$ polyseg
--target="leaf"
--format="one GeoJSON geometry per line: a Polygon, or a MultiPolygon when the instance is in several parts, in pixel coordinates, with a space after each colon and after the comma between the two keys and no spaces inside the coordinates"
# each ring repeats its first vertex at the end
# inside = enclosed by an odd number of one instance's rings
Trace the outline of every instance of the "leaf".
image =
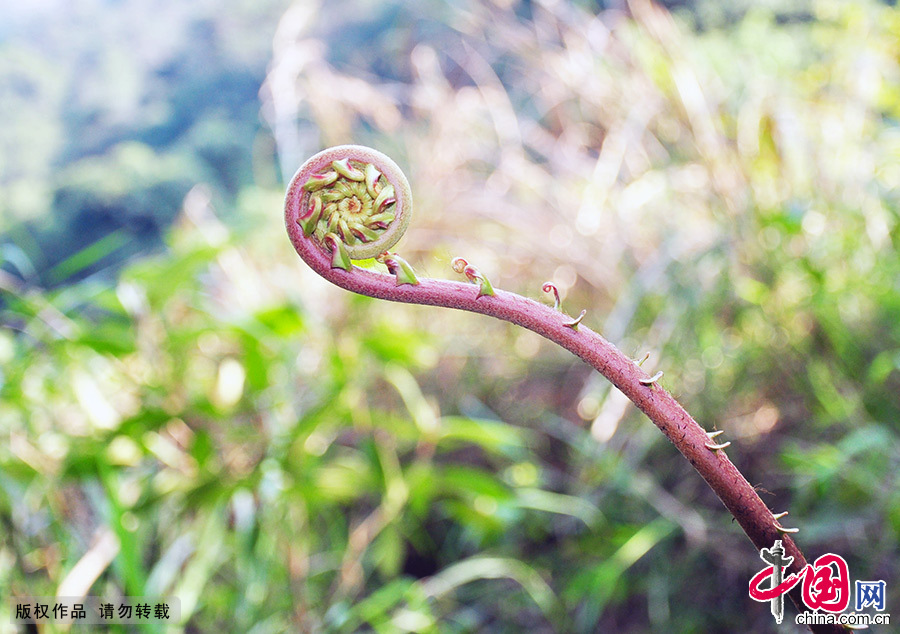
{"type": "Polygon", "coordinates": [[[584,568],[574,576],[567,586],[564,595],[569,603],[584,603],[584,608],[588,615],[587,621],[592,631],[610,600],[622,574],[677,527],[666,518],[659,518],[641,527],[606,560],[596,565],[584,568]]]}
{"type": "Polygon", "coordinates": [[[516,490],[516,500],[518,505],[523,508],[529,508],[546,512],[567,515],[581,519],[588,526],[592,526],[603,517],[599,508],[587,500],[574,496],[557,493],[535,488],[522,488],[516,490]]]}
{"type": "Polygon", "coordinates": [[[518,456],[527,448],[529,433],[525,430],[497,421],[465,417],[449,416],[440,418],[440,427],[441,433],[438,442],[439,447],[447,449],[455,448],[464,443],[471,443],[491,452],[512,457],[518,456]]]}
{"type": "Polygon", "coordinates": [[[436,479],[439,488],[448,493],[457,495],[467,500],[480,495],[499,500],[508,500],[513,498],[512,492],[492,473],[471,467],[457,466],[447,466],[442,469],[436,479]]]}
{"type": "Polygon", "coordinates": [[[521,561],[509,558],[475,556],[449,566],[420,584],[425,593],[436,598],[441,598],[461,586],[478,580],[491,579],[511,579],[519,583],[545,615],[550,615],[555,611],[557,599],[552,589],[534,569],[521,561]]]}

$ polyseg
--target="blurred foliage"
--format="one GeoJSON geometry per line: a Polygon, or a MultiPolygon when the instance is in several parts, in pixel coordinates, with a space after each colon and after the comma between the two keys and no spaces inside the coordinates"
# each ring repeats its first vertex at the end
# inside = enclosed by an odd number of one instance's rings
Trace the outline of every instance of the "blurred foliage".
{"type": "Polygon", "coordinates": [[[120,263],[135,255],[156,252],[185,195],[196,182],[208,183],[226,215],[240,190],[256,181],[273,186],[274,174],[253,169],[254,154],[271,155],[272,139],[260,126],[258,91],[271,50],[271,36],[287,1],[231,2],[227,11],[210,2],[197,3],[90,0],[74,3],[56,0],[0,8],[0,112],[5,123],[0,134],[0,226],[32,265],[36,283],[50,287],[98,273],[111,277],[120,263]],[[116,235],[97,256],[68,261],[112,233],[116,235]]]}
{"type": "MultiPolygon", "coordinates": [[[[704,483],[650,424],[583,364],[529,334],[483,318],[350,296],[320,280],[298,261],[283,234],[281,184],[305,157],[325,145],[352,141],[377,146],[409,170],[418,214],[399,250],[423,274],[449,278],[451,257],[464,254],[501,287],[536,297],[544,279],[554,280],[572,314],[588,306],[587,323],[647,365],[707,428],[725,429],[730,455],[775,511],[788,510],[808,557],[833,551],[847,558],[853,579],[886,579],[889,611],[898,605],[900,510],[900,258],[898,254],[900,10],[873,2],[692,3],[674,15],[640,0],[601,9],[587,2],[232,2],[224,12],[211,3],[46,2],[56,13],[10,8],[0,30],[0,150],[0,258],[0,595],[175,595],[189,631],[776,631],[768,607],[747,597],[747,581],[763,564],[704,483]]],[[[0,605],[0,632],[11,615],[0,605]]]]}

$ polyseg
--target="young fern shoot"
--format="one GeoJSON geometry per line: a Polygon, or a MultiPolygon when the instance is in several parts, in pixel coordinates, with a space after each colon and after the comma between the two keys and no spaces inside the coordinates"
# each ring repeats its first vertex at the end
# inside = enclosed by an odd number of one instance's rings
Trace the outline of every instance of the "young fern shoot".
{"type": "MultiPolygon", "coordinates": [[[[378,151],[363,146],[345,145],[326,149],[307,160],[291,179],[285,199],[285,220],[289,237],[298,254],[312,269],[327,280],[347,290],[372,297],[399,302],[446,307],[488,315],[527,328],[569,350],[601,373],[651,419],[707,482],[758,550],[771,547],[777,539],[782,541],[785,554],[794,558],[787,573],[800,573],[808,562],[790,535],[798,530],[784,527],[762,499],[724,453],[730,442],[717,442],[721,431],[706,432],[660,384],[661,372],[651,376],[599,334],[582,324],[586,310],[575,319],[562,312],[558,296],[553,307],[513,293],[494,288],[483,273],[462,258],[453,259],[453,269],[467,278],[466,282],[419,278],[407,262],[390,251],[408,227],[412,213],[412,196],[408,181],[396,163],[378,151]],[[373,257],[387,266],[388,273],[354,266],[352,261],[373,257]]],[[[800,611],[807,611],[799,584],[789,594],[800,611]]],[[[844,628],[829,625],[812,625],[813,632],[843,632],[844,628]]],[[[557,291],[550,283],[543,285],[544,292],[557,291]]]]}

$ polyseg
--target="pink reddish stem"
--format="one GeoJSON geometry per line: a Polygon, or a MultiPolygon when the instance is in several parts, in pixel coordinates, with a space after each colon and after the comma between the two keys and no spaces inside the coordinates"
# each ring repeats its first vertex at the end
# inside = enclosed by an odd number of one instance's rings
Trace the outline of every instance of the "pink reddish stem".
{"type": "MultiPolygon", "coordinates": [[[[668,392],[657,384],[645,385],[640,382],[650,377],[640,367],[599,334],[581,324],[577,330],[565,325],[571,318],[555,309],[517,294],[495,289],[495,295],[478,297],[478,286],[470,283],[421,278],[418,285],[397,285],[394,275],[356,267],[348,271],[331,267],[331,256],[313,241],[305,237],[297,222],[302,204],[302,186],[309,174],[297,173],[286,196],[285,219],[290,239],[301,258],[317,273],[337,286],[359,294],[391,301],[451,308],[492,316],[528,329],[556,343],[587,362],[627,396],[669,439],[709,485],[734,517],[758,550],[771,547],[776,540],[781,540],[787,556],[794,558],[787,573],[799,573],[807,564],[805,557],[790,536],[776,530],[778,522],[754,489],[728,458],[723,450],[710,450],[705,445],[719,442],[708,438],[706,432],[668,392]]],[[[811,610],[802,601],[801,583],[790,592],[790,597],[800,611],[811,610]]],[[[842,626],[809,626],[813,632],[847,632],[842,626]]],[[[766,565],[760,560],[760,569],[766,565]]]]}

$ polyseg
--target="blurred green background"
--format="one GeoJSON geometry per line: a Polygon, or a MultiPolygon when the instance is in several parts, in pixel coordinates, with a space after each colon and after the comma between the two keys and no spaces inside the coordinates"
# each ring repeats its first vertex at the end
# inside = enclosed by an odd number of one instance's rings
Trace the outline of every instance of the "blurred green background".
{"type": "Polygon", "coordinates": [[[730,456],[775,512],[785,510],[809,559],[833,551],[849,560],[851,579],[887,581],[887,611],[900,612],[900,256],[900,10],[877,2],[677,2],[667,9],[644,2],[372,0],[320,1],[44,0],[0,7],[0,597],[0,632],[11,628],[9,595],[177,596],[186,632],[591,632],[791,632],[793,606],[777,631],[768,606],[748,599],[748,579],[763,566],[755,550],[700,478],[646,418],[583,363],[530,334],[484,317],[355,297],[319,279],[296,257],[284,233],[283,186],[304,159],[328,144],[370,144],[397,159],[414,187],[417,217],[397,250],[425,276],[452,277],[451,257],[466,256],[499,287],[537,298],[546,279],[560,287],[567,308],[635,358],[652,353],[647,365],[705,427],[725,430],[730,456]]]}

